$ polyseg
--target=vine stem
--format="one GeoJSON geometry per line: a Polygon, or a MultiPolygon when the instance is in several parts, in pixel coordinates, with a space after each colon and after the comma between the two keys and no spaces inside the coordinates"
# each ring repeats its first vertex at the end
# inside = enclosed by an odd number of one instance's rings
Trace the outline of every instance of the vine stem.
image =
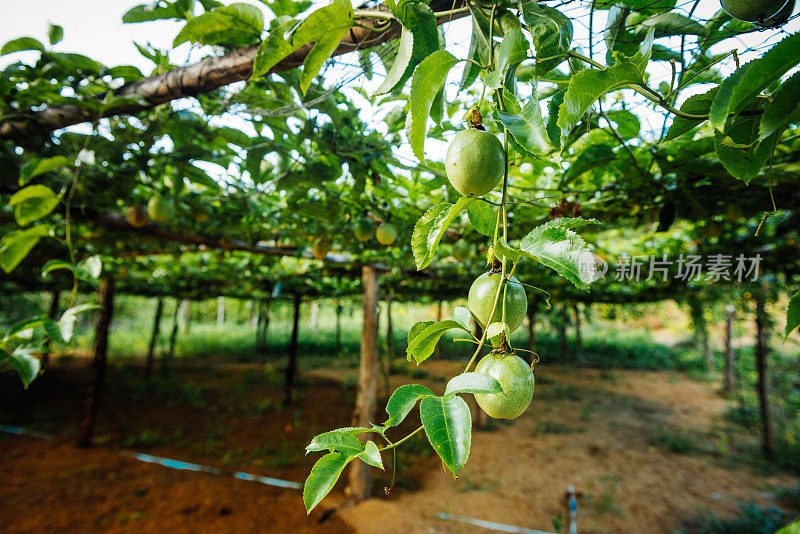
{"type": "Polygon", "coordinates": [[[407,441],[422,430],[424,426],[420,425],[420,426],[403,438],[391,444],[379,449],[379,453],[384,451],[393,449],[407,441]]]}

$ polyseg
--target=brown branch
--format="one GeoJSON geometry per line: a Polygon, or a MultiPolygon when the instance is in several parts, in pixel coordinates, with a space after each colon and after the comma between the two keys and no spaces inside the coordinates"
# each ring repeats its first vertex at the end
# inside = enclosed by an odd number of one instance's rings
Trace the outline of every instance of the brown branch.
{"type": "MultiPolygon", "coordinates": [[[[249,79],[252,73],[253,64],[258,48],[258,44],[220,56],[208,58],[189,66],[175,68],[165,73],[127,84],[114,91],[114,97],[137,96],[147,101],[146,105],[129,104],[110,107],[102,112],[101,117],[130,114],[145,110],[164,103],[186,97],[193,97],[236,82],[249,79]]],[[[27,137],[43,134],[69,126],[98,119],[97,114],[79,106],[71,105],[56,105],[47,107],[22,118],[6,119],[0,123],[0,139],[22,140],[27,137]]],[[[385,20],[374,18],[362,18],[345,36],[330,57],[377,46],[398,37],[401,26],[395,21],[391,22],[387,29],[380,31],[373,29],[386,24],[385,20]]],[[[292,69],[301,65],[313,47],[313,43],[308,43],[298,49],[274,66],[269,72],[274,73],[292,69]]],[[[433,0],[429,6],[436,12],[463,6],[464,0],[433,0]]],[[[438,18],[437,22],[441,24],[463,17],[469,13],[453,13],[438,18]]],[[[371,10],[386,12],[385,6],[379,6],[371,10]]]]}

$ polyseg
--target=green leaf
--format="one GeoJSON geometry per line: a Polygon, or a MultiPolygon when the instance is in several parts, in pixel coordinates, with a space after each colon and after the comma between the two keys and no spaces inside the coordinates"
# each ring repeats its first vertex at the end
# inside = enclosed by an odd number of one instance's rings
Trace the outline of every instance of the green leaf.
{"type": "Polygon", "coordinates": [[[259,40],[264,27],[263,12],[256,7],[245,3],[234,3],[229,5],[216,8],[199,16],[189,19],[173,41],[173,48],[186,41],[208,45],[246,46],[259,40]]]}
{"type": "Polygon", "coordinates": [[[471,418],[469,408],[463,398],[456,396],[434,397],[423,398],[420,405],[420,415],[424,429],[430,443],[446,467],[456,477],[466,462],[470,451],[471,441],[471,418]]]}
{"type": "Polygon", "coordinates": [[[382,425],[385,427],[393,427],[399,425],[406,417],[415,406],[420,399],[434,394],[430,389],[421,385],[411,384],[401,386],[393,392],[388,401],[386,407],[386,411],[389,416],[388,420],[382,425]]]}
{"type": "Polygon", "coordinates": [[[760,120],[758,140],[765,139],[777,131],[782,130],[789,124],[800,122],[800,71],[796,73],[778,87],[764,107],[764,112],[760,120]]]}
{"type": "Polygon", "coordinates": [[[632,139],[639,136],[641,128],[641,124],[638,117],[628,110],[612,110],[605,113],[606,117],[617,124],[617,131],[622,138],[626,139],[632,139]]]}
{"type": "Polygon", "coordinates": [[[537,227],[524,237],[520,242],[519,248],[511,248],[502,240],[498,241],[494,249],[495,254],[515,261],[523,257],[534,258],[574,284],[579,289],[587,290],[589,285],[596,277],[594,258],[583,240],[573,229],[588,224],[598,224],[596,220],[589,220],[578,218],[557,218],[537,227]]]}
{"type": "Polygon", "coordinates": [[[63,39],[63,27],[56,24],[48,23],[48,39],[51,45],[55,45],[63,39]]]}
{"type": "Polygon", "coordinates": [[[412,358],[418,365],[428,358],[433,354],[436,345],[444,333],[449,330],[455,328],[468,331],[461,323],[455,320],[443,320],[445,321],[434,322],[423,329],[418,329],[412,338],[412,332],[409,332],[409,341],[407,349],[407,357],[411,362],[412,358]]]}
{"type": "Polygon", "coordinates": [[[442,85],[449,71],[459,60],[445,50],[437,50],[419,64],[413,74],[409,102],[409,112],[407,120],[407,125],[409,140],[414,153],[420,161],[424,162],[424,143],[427,130],[427,123],[434,98],[442,85]]]}
{"type": "MultiPolygon", "coordinates": [[[[719,90],[719,87],[715,87],[705,93],[694,95],[688,98],[680,108],[681,111],[691,114],[703,115],[708,114],[713,101],[719,90]]],[[[668,130],[664,140],[670,140],[689,132],[704,121],[688,119],[676,116],[668,130]]]]}
{"type": "Polygon", "coordinates": [[[407,80],[411,77],[414,70],[425,58],[440,48],[436,18],[431,8],[422,3],[412,2],[405,2],[398,8],[392,10],[394,15],[398,17],[403,27],[397,56],[386,78],[375,94],[380,94],[390,92],[404,85],[407,80]]]}
{"type": "Polygon", "coordinates": [[[762,141],[758,142],[758,136],[760,116],[747,116],[731,117],[726,123],[724,131],[715,130],[714,144],[717,156],[724,167],[731,175],[747,183],[753,178],[757,176],[772,155],[776,139],[782,131],[776,131],[762,141]]]}
{"type": "Polygon", "coordinates": [[[253,73],[252,77],[259,77],[267,74],[271,68],[295,50],[295,46],[286,41],[284,34],[295,24],[295,20],[289,20],[283,24],[273,28],[265,39],[260,43],[254,62],[253,73]]]}
{"type": "Polygon", "coordinates": [[[523,17],[533,38],[533,45],[536,52],[536,61],[535,74],[540,76],[547,73],[566,59],[564,55],[569,49],[572,41],[573,29],[570,19],[556,9],[540,5],[534,1],[523,1],[518,4],[523,17]]]}
{"type": "Polygon", "coordinates": [[[182,13],[177,2],[169,3],[165,5],[161,3],[154,4],[152,1],[147,3],[135,6],[123,14],[122,19],[122,23],[135,23],[167,19],[186,19],[186,13],[182,13]]]}
{"type": "Polygon", "coordinates": [[[28,254],[38,242],[40,238],[49,235],[49,228],[44,225],[38,225],[30,228],[8,232],[0,238],[0,267],[7,273],[12,271],[28,254]]]}
{"type": "Polygon", "coordinates": [[[306,448],[306,454],[316,451],[329,450],[339,452],[346,455],[353,456],[359,455],[364,449],[364,445],[353,433],[334,430],[315,436],[306,448]]]}
{"type": "Polygon", "coordinates": [[[311,13],[295,32],[292,38],[292,43],[295,49],[313,41],[314,45],[303,62],[303,71],[300,77],[300,89],[305,94],[324,63],[338,46],[342,38],[353,26],[353,9],[349,0],[334,0],[331,4],[311,13]]]}
{"type": "Polygon", "coordinates": [[[656,38],[678,35],[705,35],[706,31],[705,27],[690,18],[680,14],[672,12],[658,14],[640,21],[627,20],[629,25],[638,22],[639,26],[638,31],[642,33],[647,32],[654,28],[656,38]]]}
{"type": "Polygon", "coordinates": [[[462,326],[466,331],[470,331],[470,322],[472,315],[468,308],[460,306],[454,308],[453,313],[453,319],[462,325],[462,326]]]}
{"type": "Polygon", "coordinates": [[[467,204],[467,212],[469,220],[475,230],[479,233],[486,236],[493,236],[497,218],[494,210],[488,202],[479,201],[467,204]]]}
{"type": "Polygon", "coordinates": [[[540,156],[548,154],[553,150],[540,109],[539,102],[534,93],[521,110],[520,105],[512,95],[504,95],[504,101],[512,103],[508,108],[508,112],[498,111],[498,117],[512,135],[520,147],[532,154],[540,156]]]}
{"type": "Polygon", "coordinates": [[[563,104],[566,89],[557,91],[551,98],[548,103],[548,116],[546,124],[546,130],[551,144],[557,149],[561,149],[561,140],[560,129],[557,123],[560,108],[563,104]]]}
{"type": "Polygon", "coordinates": [[[81,74],[98,74],[105,68],[102,64],[82,54],[50,51],[46,53],[46,57],[52,60],[62,69],[68,73],[77,72],[81,74]]]}
{"type": "Polygon", "coordinates": [[[455,204],[441,203],[429,209],[417,222],[413,230],[411,243],[417,269],[421,270],[430,264],[440,241],[452,221],[462,210],[466,206],[476,198],[470,197],[461,197],[455,204]]]}
{"type": "Polygon", "coordinates": [[[67,261],[58,259],[54,259],[46,261],[42,268],[42,277],[47,276],[51,271],[63,269],[73,271],[74,269],[73,264],[67,261]]]}
{"type": "Polygon", "coordinates": [[[78,314],[91,310],[98,309],[102,306],[95,303],[88,303],[68,308],[62,315],[58,323],[58,327],[60,331],[60,335],[61,339],[64,343],[68,343],[72,338],[74,331],[74,327],[78,314]]]}
{"type": "Polygon", "coordinates": [[[25,164],[20,170],[19,185],[24,185],[33,178],[61,167],[74,165],[74,160],[69,159],[64,156],[57,156],[41,160],[35,159],[25,164]]]}
{"type": "Polygon", "coordinates": [[[51,189],[43,185],[38,184],[25,187],[18,191],[9,199],[8,204],[15,207],[15,218],[18,225],[24,226],[34,221],[51,213],[60,201],[60,197],[55,194],[51,189]]]}
{"type": "Polygon", "coordinates": [[[92,279],[98,279],[102,271],[102,262],[99,254],[94,256],[88,257],[78,263],[76,271],[81,271],[87,274],[92,279]]]}
{"type": "Polygon", "coordinates": [[[570,166],[567,171],[563,176],[561,186],[564,186],[583,173],[587,171],[610,162],[616,158],[615,153],[606,145],[591,145],[584,150],[570,166]]]}
{"type": "Polygon", "coordinates": [[[476,19],[471,16],[472,26],[472,31],[469,50],[467,58],[473,60],[467,63],[463,71],[459,89],[463,90],[469,87],[476,81],[481,69],[475,62],[485,64],[489,54],[489,48],[487,38],[483,33],[476,19]]]}
{"type": "Polygon", "coordinates": [[[7,361],[11,368],[15,370],[19,376],[26,390],[30,384],[39,374],[41,367],[40,360],[26,351],[18,348],[11,354],[6,354],[7,361]]]}
{"type": "Polygon", "coordinates": [[[14,323],[5,335],[3,339],[4,343],[16,338],[25,339],[30,339],[33,329],[44,326],[45,320],[48,318],[45,316],[38,316],[32,317],[14,323]]]}
{"type": "Polygon", "coordinates": [[[357,457],[369,465],[382,469],[384,469],[379,449],[373,441],[367,441],[364,450],[357,457]]]}
{"type": "Polygon", "coordinates": [[[316,462],[304,484],[303,497],[305,507],[308,513],[328,494],[335,484],[343,470],[353,457],[344,455],[337,452],[332,452],[322,457],[316,462]]]}
{"type": "Polygon", "coordinates": [[[764,53],[761,57],[742,66],[723,82],[711,107],[709,119],[712,125],[719,130],[724,126],[729,114],[738,114],[748,105],[765,89],[777,81],[783,75],[800,62],[800,33],[796,33],[787,37],[764,53]]]}
{"type": "Polygon", "coordinates": [[[461,393],[495,394],[503,392],[501,384],[495,379],[487,374],[475,372],[467,372],[456,376],[449,381],[446,387],[445,396],[461,393]]]}
{"type": "Polygon", "coordinates": [[[618,49],[618,44],[627,42],[630,36],[626,22],[626,19],[631,10],[619,4],[614,4],[609,9],[605,28],[603,34],[607,49],[606,58],[608,64],[613,64],[614,60],[614,51],[618,49]]]}
{"type": "Polygon", "coordinates": [[[492,341],[496,346],[496,341],[498,341],[501,333],[506,333],[507,339],[510,335],[510,330],[506,323],[502,322],[493,322],[488,325],[486,329],[486,337],[492,341]]]}
{"type": "Polygon", "coordinates": [[[644,76],[648,64],[652,53],[653,42],[655,34],[655,28],[650,28],[647,32],[647,34],[644,40],[640,45],[639,48],[630,61],[637,66],[641,75],[644,76]]]}
{"type": "Polygon", "coordinates": [[[800,327],[800,290],[793,295],[789,301],[787,309],[787,320],[784,332],[784,343],[788,338],[788,337],[800,327]]]}
{"type": "Polygon", "coordinates": [[[520,63],[528,58],[528,50],[530,45],[521,30],[515,28],[510,31],[504,36],[497,55],[497,71],[501,74],[504,84],[512,94],[515,93],[515,76],[516,70],[520,63]]]}
{"type": "Polygon", "coordinates": [[[20,37],[6,42],[0,49],[0,55],[3,55],[20,51],[35,50],[43,52],[45,49],[41,42],[34,38],[30,37],[20,37]]]}
{"type": "Polygon", "coordinates": [[[633,83],[641,82],[641,76],[637,68],[634,64],[626,62],[601,70],[586,70],[576,73],[571,79],[564,97],[564,101],[559,110],[557,123],[561,130],[562,137],[566,137],[572,129],[580,120],[593,103],[606,93],[633,83]]]}

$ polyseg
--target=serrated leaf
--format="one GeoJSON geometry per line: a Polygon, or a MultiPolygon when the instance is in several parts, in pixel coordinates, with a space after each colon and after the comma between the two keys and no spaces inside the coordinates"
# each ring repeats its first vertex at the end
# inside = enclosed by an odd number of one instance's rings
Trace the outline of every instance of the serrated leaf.
{"type": "Polygon", "coordinates": [[[502,82],[511,93],[515,94],[515,73],[517,68],[521,62],[528,58],[528,50],[530,45],[521,30],[514,28],[504,36],[498,51],[497,58],[496,67],[502,78],[502,82]]]}
{"type": "MultiPolygon", "coordinates": [[[[681,111],[690,114],[704,115],[708,114],[714,99],[719,91],[719,87],[715,87],[705,93],[694,95],[688,98],[680,108],[681,111]]],[[[671,140],[692,130],[703,122],[702,120],[696,120],[688,119],[676,116],[668,130],[664,140],[671,140]]]]}
{"type": "Polygon", "coordinates": [[[233,3],[233,4],[221,6],[189,19],[173,41],[174,48],[186,41],[209,45],[245,46],[258,41],[264,28],[263,12],[256,7],[245,3],[233,3]]]}
{"type": "Polygon", "coordinates": [[[731,175],[747,183],[753,178],[757,176],[772,155],[775,144],[775,139],[782,133],[778,130],[762,141],[758,142],[758,136],[760,116],[746,116],[732,117],[726,123],[724,131],[715,130],[714,144],[717,156],[724,167],[731,175]]]}
{"type": "Polygon", "coordinates": [[[644,76],[648,64],[652,53],[653,43],[655,35],[655,28],[650,28],[647,32],[647,34],[644,40],[640,45],[637,51],[630,60],[633,64],[637,66],[641,75],[644,76]]]}
{"type": "Polygon", "coordinates": [[[12,369],[16,371],[20,378],[26,390],[30,384],[39,374],[41,367],[40,361],[36,357],[24,350],[19,348],[10,354],[6,354],[6,360],[12,369]]]}
{"type": "Polygon", "coordinates": [[[587,290],[589,285],[596,277],[594,258],[583,240],[573,229],[588,224],[599,224],[595,219],[588,220],[579,218],[557,218],[535,228],[521,240],[518,248],[513,248],[500,239],[494,248],[495,254],[515,261],[523,257],[535,258],[544,265],[552,269],[575,285],[579,289],[587,290]]]}
{"type": "Polygon", "coordinates": [[[800,33],[796,33],[787,37],[764,53],[761,57],[742,66],[723,82],[710,110],[709,119],[712,125],[719,130],[724,126],[729,114],[738,114],[748,105],[766,88],[777,81],[783,75],[800,62],[800,33]]]}
{"type": "Polygon", "coordinates": [[[316,451],[328,450],[339,452],[346,455],[353,456],[359,455],[364,449],[364,444],[352,433],[338,430],[334,430],[315,436],[306,448],[306,454],[316,451]]]}
{"type": "Polygon", "coordinates": [[[44,225],[38,225],[30,228],[8,232],[0,238],[0,267],[7,273],[12,271],[28,254],[38,242],[40,238],[49,235],[49,228],[44,225]]]}
{"type": "Polygon", "coordinates": [[[164,4],[149,2],[135,6],[123,14],[122,19],[122,23],[135,23],[168,19],[181,19],[185,17],[185,13],[181,13],[177,2],[164,4]]]}
{"type": "Polygon", "coordinates": [[[764,112],[760,120],[758,139],[765,139],[777,131],[782,130],[790,123],[800,122],[800,72],[796,72],[773,92],[770,99],[764,106],[764,112]]]}
{"type": "Polygon", "coordinates": [[[601,70],[586,70],[576,73],[571,79],[564,96],[564,103],[560,106],[557,123],[561,130],[562,137],[566,137],[572,129],[580,120],[593,103],[606,93],[620,88],[630,84],[640,82],[642,77],[634,64],[626,62],[601,70]]]}
{"type": "Polygon", "coordinates": [[[447,51],[438,49],[419,64],[413,74],[409,102],[409,111],[407,121],[407,126],[409,141],[414,153],[420,161],[424,162],[424,142],[427,130],[427,123],[433,101],[451,68],[460,61],[447,51]]]}
{"type": "Polygon", "coordinates": [[[468,308],[460,306],[454,308],[453,312],[453,316],[454,320],[461,324],[465,330],[470,330],[470,322],[472,315],[468,308]]]}
{"type": "Polygon", "coordinates": [[[798,291],[790,298],[787,308],[787,320],[784,332],[784,343],[793,332],[797,331],[800,326],[800,291],[798,291]]]}
{"type": "Polygon", "coordinates": [[[541,156],[550,153],[554,149],[551,145],[539,104],[535,92],[522,108],[513,95],[504,95],[504,102],[511,103],[506,112],[498,110],[498,117],[515,139],[519,146],[531,154],[541,156]]]}
{"type": "Polygon", "coordinates": [[[654,29],[656,38],[678,35],[705,35],[706,31],[705,27],[690,18],[680,14],[672,12],[668,12],[655,15],[639,22],[639,27],[641,32],[646,32],[654,29]]]}
{"type": "Polygon", "coordinates": [[[382,469],[384,469],[379,449],[373,441],[367,441],[363,452],[361,452],[357,457],[369,465],[382,469]]]}
{"type": "Polygon", "coordinates": [[[464,399],[458,396],[434,397],[423,398],[420,407],[420,415],[426,436],[445,466],[456,476],[466,463],[471,448],[471,418],[469,408],[464,399]]]}
{"type": "Polygon", "coordinates": [[[38,184],[25,187],[18,191],[9,199],[8,204],[15,207],[15,220],[20,226],[24,226],[47,215],[53,211],[60,201],[60,197],[55,194],[51,189],[43,185],[38,184]]]}
{"type": "Polygon", "coordinates": [[[459,89],[463,90],[469,87],[476,81],[481,69],[476,63],[484,64],[488,58],[488,52],[489,50],[487,38],[483,33],[475,17],[471,17],[472,25],[472,31],[469,49],[467,57],[470,60],[466,65],[463,71],[459,89]]]}
{"type": "Polygon", "coordinates": [[[486,236],[493,236],[497,218],[495,211],[488,202],[478,201],[467,204],[467,210],[468,218],[474,229],[479,233],[486,236]]]}
{"type": "Polygon", "coordinates": [[[411,245],[417,269],[421,270],[428,266],[432,260],[438,245],[452,221],[466,205],[477,199],[470,197],[461,197],[455,204],[441,203],[429,209],[417,222],[412,233],[411,245]]]}
{"type": "Polygon", "coordinates": [[[506,323],[502,322],[493,322],[488,325],[486,329],[486,337],[490,339],[497,338],[500,334],[505,333],[510,334],[509,328],[506,323]]]}
{"type": "Polygon", "coordinates": [[[501,384],[495,379],[487,374],[475,372],[467,372],[454,377],[448,382],[445,392],[445,396],[461,393],[495,394],[503,392],[501,384]]]}
{"type": "Polygon", "coordinates": [[[565,60],[564,54],[569,50],[573,34],[573,28],[570,19],[554,8],[543,6],[534,1],[520,1],[519,8],[533,39],[533,45],[536,52],[536,61],[535,74],[540,76],[548,72],[565,60]]]}
{"type": "Polygon", "coordinates": [[[344,455],[337,452],[331,452],[322,457],[316,462],[304,484],[303,497],[305,507],[308,513],[328,494],[335,484],[343,470],[353,457],[344,455]]]}
{"type": "Polygon", "coordinates": [[[401,386],[394,391],[387,402],[386,411],[389,416],[388,420],[384,423],[383,427],[391,427],[399,425],[416,405],[420,399],[435,394],[428,388],[422,385],[410,384],[401,386]]]}
{"type": "Polygon", "coordinates": [[[265,75],[279,62],[295,50],[295,46],[288,42],[284,36],[296,22],[292,19],[280,25],[271,29],[268,35],[260,44],[255,57],[252,77],[255,78],[265,75]]]}
{"type": "Polygon", "coordinates": [[[398,17],[403,27],[398,54],[387,77],[375,94],[390,92],[402,86],[411,77],[414,70],[425,58],[440,48],[436,18],[430,7],[423,3],[413,2],[405,2],[398,8],[393,10],[393,14],[398,17]]]}
{"type": "Polygon", "coordinates": [[[548,103],[548,116],[546,124],[546,131],[550,140],[551,145],[557,149],[561,149],[561,138],[560,129],[557,123],[560,108],[563,104],[566,88],[555,93],[550,99],[548,103]]]}
{"type": "Polygon", "coordinates": [[[467,331],[470,331],[459,322],[454,320],[447,320],[432,323],[423,329],[416,330],[414,338],[409,332],[409,341],[407,349],[407,358],[415,361],[418,365],[432,355],[436,345],[444,333],[449,330],[455,328],[467,331]]]}

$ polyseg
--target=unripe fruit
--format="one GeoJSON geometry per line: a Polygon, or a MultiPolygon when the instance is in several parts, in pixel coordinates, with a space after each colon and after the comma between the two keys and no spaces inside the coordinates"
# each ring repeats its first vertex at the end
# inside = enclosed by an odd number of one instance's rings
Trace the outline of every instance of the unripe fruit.
{"type": "Polygon", "coordinates": [[[469,258],[472,252],[472,247],[465,239],[460,239],[454,243],[452,252],[455,259],[462,262],[469,258]]]}
{"type": "Polygon", "coordinates": [[[397,238],[397,231],[394,226],[389,223],[383,223],[377,227],[375,234],[377,240],[380,244],[388,246],[395,242],[397,238]]]}
{"type": "Polygon", "coordinates": [[[147,212],[151,220],[158,222],[164,222],[170,219],[174,214],[174,207],[171,200],[158,194],[150,198],[147,208],[147,212]]]}
{"type": "Polygon", "coordinates": [[[132,206],[127,210],[126,217],[127,221],[134,227],[142,227],[146,225],[148,221],[148,217],[146,209],[142,206],[136,205],[138,206],[132,206]]]}
{"type": "Polygon", "coordinates": [[[503,313],[503,294],[506,294],[505,307],[505,322],[511,332],[515,331],[522,323],[527,311],[527,300],[525,290],[516,278],[512,276],[506,286],[505,290],[501,289],[494,315],[490,315],[492,311],[499,286],[502,280],[501,273],[484,273],[475,280],[469,290],[467,307],[474,316],[481,327],[485,329],[488,324],[502,321],[503,313]]]}
{"type": "Polygon", "coordinates": [[[364,242],[368,241],[371,237],[373,233],[374,229],[374,225],[372,221],[365,217],[361,217],[355,221],[353,229],[354,234],[357,240],[364,242]]]}
{"type": "Polygon", "coordinates": [[[495,135],[489,132],[475,129],[468,129],[457,134],[449,146],[446,156],[446,175],[453,187],[462,194],[468,196],[481,196],[494,189],[503,177],[505,170],[505,155],[502,143],[495,135]]]}
{"type": "Polygon", "coordinates": [[[330,240],[326,238],[320,238],[314,242],[312,249],[313,256],[319,260],[324,260],[331,248],[330,240]]]}
{"type": "Polygon", "coordinates": [[[732,17],[743,21],[754,22],[764,22],[778,14],[787,3],[787,0],[721,0],[721,7],[732,17]]]}
{"type": "Polygon", "coordinates": [[[531,368],[521,357],[508,353],[491,353],[479,361],[474,372],[483,373],[496,379],[503,388],[503,392],[495,394],[475,394],[475,398],[478,404],[489,416],[499,419],[513,419],[521,415],[530,404],[534,393],[535,379],[531,368]]]}

